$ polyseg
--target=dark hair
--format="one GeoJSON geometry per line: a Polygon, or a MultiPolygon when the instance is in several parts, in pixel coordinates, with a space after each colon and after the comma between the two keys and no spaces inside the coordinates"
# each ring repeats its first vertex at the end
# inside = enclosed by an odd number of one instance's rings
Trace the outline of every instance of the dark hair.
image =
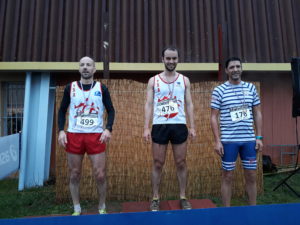
{"type": "Polygon", "coordinates": [[[227,68],[230,62],[233,61],[240,61],[238,62],[242,63],[240,58],[236,57],[231,57],[228,59],[227,60],[225,63],[225,68],[227,68]]]}
{"type": "Polygon", "coordinates": [[[162,56],[163,58],[166,50],[177,51],[178,55],[179,58],[179,50],[174,46],[167,46],[169,47],[165,47],[162,51],[162,56]]]}

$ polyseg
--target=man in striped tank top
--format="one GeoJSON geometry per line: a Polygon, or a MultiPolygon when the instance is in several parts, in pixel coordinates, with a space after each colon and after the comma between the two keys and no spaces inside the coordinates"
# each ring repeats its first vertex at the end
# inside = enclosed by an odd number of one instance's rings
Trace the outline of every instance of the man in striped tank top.
{"type": "Polygon", "coordinates": [[[222,159],[222,169],[223,167],[221,187],[222,201],[224,206],[230,206],[232,190],[233,173],[238,155],[239,154],[243,165],[246,184],[245,186],[248,197],[249,205],[256,205],[257,188],[256,183],[256,174],[257,164],[256,157],[257,151],[262,151],[263,144],[262,139],[262,117],[260,107],[260,100],[258,94],[254,85],[250,83],[241,80],[242,70],[241,60],[235,56],[227,60],[225,64],[225,71],[228,76],[228,81],[215,88],[212,94],[211,105],[211,125],[215,140],[215,151],[222,159]],[[254,133],[253,121],[256,129],[254,133]]]}
{"type": "Polygon", "coordinates": [[[151,78],[148,83],[147,92],[147,97],[145,107],[144,139],[148,142],[152,139],[153,166],[152,171],[152,178],[153,198],[150,205],[150,211],[159,211],[159,186],[163,167],[165,163],[168,142],[171,142],[175,162],[177,170],[177,175],[179,183],[180,195],[180,204],[183,209],[191,209],[191,205],[186,198],[187,168],[186,163],[187,141],[188,134],[193,139],[196,135],[195,131],[193,109],[193,105],[190,90],[190,82],[188,78],[176,72],[176,68],[178,61],[178,50],[173,47],[167,47],[162,52],[162,61],[165,66],[165,70],[161,73],[151,78]],[[186,125],[185,104],[190,126],[189,131],[186,125]],[[150,120],[153,115],[153,122],[152,131],[150,131],[150,120]]]}

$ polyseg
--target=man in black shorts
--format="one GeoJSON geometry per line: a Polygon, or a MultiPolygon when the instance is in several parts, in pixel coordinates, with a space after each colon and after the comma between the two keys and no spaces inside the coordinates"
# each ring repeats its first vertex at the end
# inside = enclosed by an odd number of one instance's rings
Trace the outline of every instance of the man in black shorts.
{"type": "Polygon", "coordinates": [[[159,187],[162,171],[166,157],[167,146],[170,140],[172,146],[174,159],[176,165],[180,191],[180,202],[182,209],[191,209],[191,205],[186,198],[187,168],[186,163],[187,141],[188,134],[192,138],[196,137],[194,122],[193,105],[190,90],[190,82],[188,78],[176,72],[176,68],[178,61],[178,50],[173,47],[167,47],[162,52],[162,61],[165,66],[165,70],[161,73],[151,78],[148,83],[147,90],[147,97],[145,107],[144,139],[149,142],[152,136],[153,165],[152,174],[152,178],[153,198],[150,205],[150,211],[159,211],[159,187]],[[185,105],[190,124],[189,131],[186,125],[185,105]],[[151,133],[149,126],[152,115],[153,113],[153,124],[151,133]]]}

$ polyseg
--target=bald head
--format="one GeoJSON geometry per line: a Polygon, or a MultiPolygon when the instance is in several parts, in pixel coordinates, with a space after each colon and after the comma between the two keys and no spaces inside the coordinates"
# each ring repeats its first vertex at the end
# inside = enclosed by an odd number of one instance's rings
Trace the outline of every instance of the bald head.
{"type": "Polygon", "coordinates": [[[82,57],[79,62],[79,70],[82,79],[87,80],[93,79],[93,76],[96,71],[95,63],[93,59],[87,56],[83,57],[82,57]]]}
{"type": "Polygon", "coordinates": [[[95,62],[92,58],[88,56],[85,56],[81,58],[79,62],[79,63],[84,62],[89,62],[93,64],[93,66],[95,66],[95,62]]]}

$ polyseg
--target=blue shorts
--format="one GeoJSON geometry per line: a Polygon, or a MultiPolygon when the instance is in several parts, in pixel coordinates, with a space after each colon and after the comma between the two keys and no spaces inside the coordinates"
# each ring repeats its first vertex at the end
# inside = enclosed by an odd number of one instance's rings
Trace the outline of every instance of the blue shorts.
{"type": "Polygon", "coordinates": [[[239,153],[242,163],[244,169],[252,170],[256,170],[257,169],[257,165],[256,154],[257,152],[255,148],[256,143],[257,142],[254,141],[250,142],[222,142],[224,150],[224,154],[222,158],[222,168],[227,171],[230,171],[235,169],[236,161],[239,153]]]}

